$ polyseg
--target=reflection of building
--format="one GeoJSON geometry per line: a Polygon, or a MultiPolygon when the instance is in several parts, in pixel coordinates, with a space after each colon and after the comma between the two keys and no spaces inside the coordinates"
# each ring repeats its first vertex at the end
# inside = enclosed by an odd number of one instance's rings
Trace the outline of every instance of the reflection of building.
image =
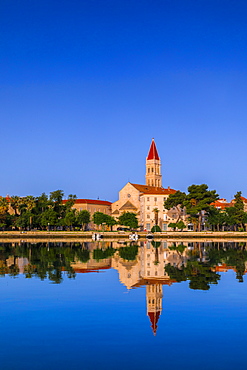
{"type": "Polygon", "coordinates": [[[162,310],[162,296],[163,298],[162,284],[152,284],[146,286],[146,295],[147,315],[148,315],[150,319],[151,325],[154,335],[156,335],[157,327],[158,320],[162,310]]]}
{"type": "MultiPolygon", "coordinates": [[[[152,242],[149,241],[141,243],[141,246],[138,250],[138,254],[135,261],[126,261],[120,258],[117,251],[112,258],[112,268],[117,269],[121,283],[125,285],[127,289],[136,288],[142,286],[146,286],[146,294],[147,314],[150,320],[154,335],[156,334],[158,321],[162,311],[163,285],[170,285],[176,281],[171,279],[165,271],[165,267],[169,262],[173,266],[180,266],[186,263],[187,259],[188,259],[186,250],[180,254],[175,251],[169,249],[168,246],[172,243],[162,242],[152,242]]],[[[117,242],[113,247],[117,248],[117,242]]]]}

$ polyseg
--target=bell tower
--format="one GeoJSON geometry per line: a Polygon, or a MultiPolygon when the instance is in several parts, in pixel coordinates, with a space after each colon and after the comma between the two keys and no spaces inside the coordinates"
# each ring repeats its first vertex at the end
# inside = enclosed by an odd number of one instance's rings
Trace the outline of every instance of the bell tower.
{"type": "Polygon", "coordinates": [[[156,146],[154,139],[152,139],[152,140],[148,155],[146,159],[146,186],[162,187],[162,186],[161,163],[156,146]]]}
{"type": "Polygon", "coordinates": [[[158,326],[157,325],[160,315],[162,311],[162,299],[163,295],[162,288],[162,284],[153,284],[149,285],[146,285],[146,292],[147,310],[147,314],[149,317],[151,323],[152,331],[153,329],[153,334],[156,335],[157,328],[158,326]]]}

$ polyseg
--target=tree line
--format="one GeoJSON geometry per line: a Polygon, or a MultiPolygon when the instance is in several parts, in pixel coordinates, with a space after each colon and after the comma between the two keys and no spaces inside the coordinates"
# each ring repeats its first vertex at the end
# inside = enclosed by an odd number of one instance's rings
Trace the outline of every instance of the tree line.
{"type": "Polygon", "coordinates": [[[91,221],[102,228],[106,226],[110,228],[116,224],[123,225],[133,228],[137,228],[138,222],[136,215],[128,212],[118,218],[118,220],[111,216],[100,212],[96,212],[91,216],[87,210],[83,210],[79,211],[73,208],[73,206],[77,198],[76,195],[70,194],[67,201],[63,202],[64,193],[61,189],[51,192],[49,196],[44,193],[37,197],[31,196],[29,195],[25,197],[14,196],[8,197],[0,197],[0,229],[5,230],[29,230],[33,229],[44,230],[86,230],[87,226],[91,221]]]}
{"type": "Polygon", "coordinates": [[[242,194],[240,191],[236,193],[233,200],[230,205],[223,210],[215,207],[214,202],[219,199],[219,197],[215,190],[208,190],[208,186],[205,184],[200,185],[192,185],[188,187],[188,194],[178,191],[175,193],[170,195],[164,203],[164,207],[169,210],[174,208],[177,212],[177,218],[176,222],[167,225],[181,230],[186,227],[181,217],[186,214],[187,221],[193,224],[195,231],[201,231],[203,225],[215,231],[229,230],[236,231],[244,231],[247,220],[247,212],[244,211],[244,203],[242,199],[242,194]]]}

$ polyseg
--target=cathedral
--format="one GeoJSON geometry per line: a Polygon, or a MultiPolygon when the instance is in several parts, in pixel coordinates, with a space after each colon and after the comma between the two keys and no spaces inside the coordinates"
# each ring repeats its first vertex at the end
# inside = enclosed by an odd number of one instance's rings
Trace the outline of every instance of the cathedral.
{"type": "Polygon", "coordinates": [[[163,188],[162,184],[161,161],[153,138],[146,159],[146,185],[134,184],[129,182],[119,191],[119,198],[116,202],[112,203],[112,216],[118,217],[125,212],[132,212],[136,214],[138,218],[139,224],[142,230],[150,231],[154,225],[159,225],[162,231],[166,231],[169,230],[169,223],[177,221],[177,211],[173,209],[169,211],[164,208],[164,202],[170,194],[176,193],[176,190],[169,188],[163,188]]]}

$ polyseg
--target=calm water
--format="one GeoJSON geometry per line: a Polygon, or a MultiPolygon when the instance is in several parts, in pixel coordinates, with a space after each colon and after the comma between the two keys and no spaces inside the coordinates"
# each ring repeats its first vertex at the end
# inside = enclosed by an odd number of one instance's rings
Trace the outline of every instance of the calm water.
{"type": "Polygon", "coordinates": [[[247,249],[245,243],[153,243],[148,242],[135,245],[119,243],[84,243],[0,244],[1,324],[0,339],[1,369],[151,369],[246,369],[247,323],[247,289],[245,274],[247,267],[247,249]]]}

